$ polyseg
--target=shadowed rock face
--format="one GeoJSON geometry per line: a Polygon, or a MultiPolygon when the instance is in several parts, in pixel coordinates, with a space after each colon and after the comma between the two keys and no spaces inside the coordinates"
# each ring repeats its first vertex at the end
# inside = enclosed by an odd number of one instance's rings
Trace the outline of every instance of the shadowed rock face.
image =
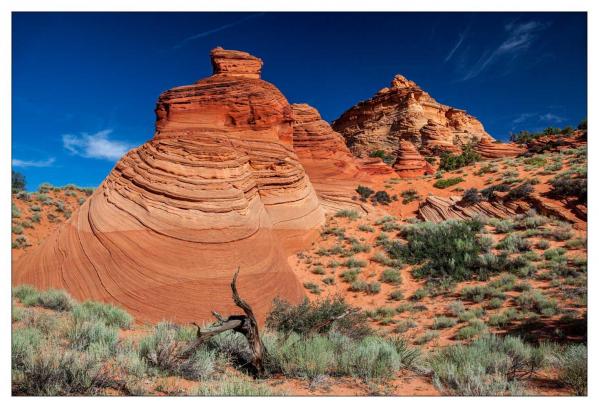
{"type": "Polygon", "coordinates": [[[369,153],[375,150],[382,150],[388,155],[396,154],[400,140],[406,140],[414,143],[417,149],[423,153],[431,154],[437,149],[447,151],[459,151],[459,146],[484,139],[493,140],[478,120],[464,111],[439,103],[412,81],[400,75],[396,75],[389,88],[383,88],[373,97],[356,105],[341,115],[332,125],[335,130],[343,135],[352,152],[359,157],[367,157],[369,153]]]}
{"type": "Polygon", "coordinates": [[[286,249],[299,245],[324,222],[323,212],[311,183],[293,150],[292,111],[285,97],[272,85],[260,79],[261,61],[244,52],[216,49],[211,52],[214,75],[190,85],[171,89],[160,96],[156,109],[156,131],[153,139],[126,154],[86,203],[35,251],[20,259],[14,266],[14,283],[30,283],[42,288],[55,287],[65,288],[79,299],[95,299],[119,304],[142,320],[155,321],[167,319],[179,322],[210,320],[212,309],[227,314],[235,313],[229,286],[233,273],[241,266],[238,285],[241,296],[249,301],[260,319],[264,318],[276,295],[296,302],[303,297],[303,290],[286,261],[286,249]]]}

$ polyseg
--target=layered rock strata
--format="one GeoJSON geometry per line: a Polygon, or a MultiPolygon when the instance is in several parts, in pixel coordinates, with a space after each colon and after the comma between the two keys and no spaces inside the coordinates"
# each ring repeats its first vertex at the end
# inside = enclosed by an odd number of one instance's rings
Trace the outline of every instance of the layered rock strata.
{"type": "Polygon", "coordinates": [[[311,180],[325,209],[334,212],[340,209],[351,208],[364,212],[371,212],[375,209],[367,204],[351,198],[356,195],[355,190],[358,184],[372,185],[397,175],[390,166],[386,164],[379,158],[358,159],[353,156],[345,144],[343,137],[332,129],[328,122],[322,119],[318,111],[314,108],[306,104],[292,104],[292,109],[294,118],[293,139],[294,149],[311,180]]]}
{"type": "Polygon", "coordinates": [[[285,247],[315,231],[324,221],[324,214],[312,185],[293,149],[293,120],[291,107],[276,87],[260,79],[261,61],[247,53],[216,49],[211,52],[214,75],[190,85],[171,89],[160,96],[156,109],[156,131],[153,139],[126,154],[83,206],[35,251],[20,259],[14,266],[13,283],[30,283],[41,288],[64,288],[79,299],[94,299],[121,305],[143,321],[157,321],[163,319],[179,322],[210,320],[212,309],[226,315],[238,311],[232,302],[229,285],[236,268],[241,267],[238,285],[241,296],[249,302],[262,321],[276,295],[294,302],[303,298],[303,289],[287,263],[285,247]]]}
{"type": "Polygon", "coordinates": [[[478,120],[463,110],[440,104],[415,83],[400,75],[396,75],[389,88],[383,88],[375,96],[352,107],[333,122],[333,128],[343,135],[353,154],[359,157],[367,157],[372,151],[381,150],[388,155],[395,155],[398,149],[399,141],[406,140],[414,143],[420,152],[430,152],[436,149],[451,151],[459,151],[459,147],[471,143],[475,143],[483,139],[493,140],[478,120]]]}
{"type": "Polygon", "coordinates": [[[434,173],[434,169],[417,150],[414,145],[410,142],[403,140],[399,142],[399,149],[396,161],[393,167],[398,175],[405,178],[416,177],[434,173]]]}
{"type": "Polygon", "coordinates": [[[514,143],[501,143],[496,141],[492,141],[487,139],[483,139],[475,146],[475,150],[484,158],[494,159],[496,158],[515,157],[520,155],[526,152],[526,149],[521,146],[514,143]]]}
{"type": "Polygon", "coordinates": [[[511,217],[518,213],[523,212],[531,207],[516,202],[504,204],[498,201],[482,201],[478,203],[469,205],[462,205],[460,196],[442,197],[431,195],[422,203],[418,211],[419,217],[424,220],[436,223],[451,219],[469,219],[478,216],[482,216],[501,219],[511,217]]]}

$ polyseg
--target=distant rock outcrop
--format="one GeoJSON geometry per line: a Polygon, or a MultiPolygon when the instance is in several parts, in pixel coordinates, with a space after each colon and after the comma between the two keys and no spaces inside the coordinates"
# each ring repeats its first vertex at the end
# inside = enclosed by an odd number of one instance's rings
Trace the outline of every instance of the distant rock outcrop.
{"type": "Polygon", "coordinates": [[[352,200],[358,183],[367,184],[398,176],[393,169],[378,158],[359,159],[353,156],[345,144],[343,137],[332,129],[330,125],[322,118],[316,109],[306,104],[292,104],[294,120],[293,141],[294,149],[311,180],[325,208],[334,211],[344,208],[352,207],[359,210],[371,211],[368,205],[352,200]]]}
{"type": "Polygon", "coordinates": [[[188,322],[211,318],[211,310],[231,315],[237,310],[231,299],[229,283],[236,268],[241,267],[238,285],[241,296],[248,301],[262,320],[276,295],[294,302],[303,298],[303,289],[288,264],[285,250],[316,231],[324,222],[324,214],[312,185],[293,149],[293,115],[289,103],[276,87],[260,79],[261,60],[246,53],[218,48],[211,52],[214,74],[191,85],[173,88],[160,96],[156,109],[156,130],[153,139],[127,153],[83,206],[37,249],[18,260],[14,266],[13,282],[33,284],[42,288],[63,287],[79,299],[92,299],[119,304],[142,320],[188,322]]]}
{"type": "Polygon", "coordinates": [[[486,139],[482,139],[475,147],[475,150],[484,158],[495,159],[493,158],[515,157],[520,155],[526,152],[525,148],[517,144],[513,143],[503,143],[486,139]]]}
{"type": "Polygon", "coordinates": [[[494,140],[484,129],[483,125],[474,117],[462,110],[439,103],[415,83],[400,75],[396,75],[389,88],[383,88],[372,98],[361,102],[341,115],[332,125],[335,130],[343,135],[352,152],[359,157],[367,157],[372,151],[381,150],[387,155],[395,155],[398,150],[400,140],[406,140],[413,143],[420,152],[433,154],[437,151],[457,152],[462,145],[478,142],[483,139],[494,140]]]}

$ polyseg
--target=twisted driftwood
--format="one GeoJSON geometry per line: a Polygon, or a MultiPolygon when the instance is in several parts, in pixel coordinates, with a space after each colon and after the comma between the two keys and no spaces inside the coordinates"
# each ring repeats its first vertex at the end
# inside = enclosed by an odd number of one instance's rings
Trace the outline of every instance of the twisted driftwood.
{"type": "Polygon", "coordinates": [[[220,314],[215,311],[211,312],[217,320],[217,324],[203,330],[197,323],[193,323],[197,328],[197,338],[184,349],[180,354],[182,358],[189,357],[201,345],[214,336],[220,333],[230,330],[240,333],[245,336],[248,342],[251,354],[251,365],[256,376],[261,377],[265,375],[264,362],[266,350],[259,334],[258,324],[252,309],[248,303],[241,298],[236,287],[236,283],[239,272],[239,267],[234,275],[231,283],[232,297],[235,304],[246,313],[243,315],[232,315],[225,319],[220,314]]]}

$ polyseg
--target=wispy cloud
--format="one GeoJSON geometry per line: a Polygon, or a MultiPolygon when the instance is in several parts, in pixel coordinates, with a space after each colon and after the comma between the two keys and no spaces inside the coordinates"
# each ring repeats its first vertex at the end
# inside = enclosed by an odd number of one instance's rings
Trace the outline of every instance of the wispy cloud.
{"type": "Polygon", "coordinates": [[[539,116],[539,120],[543,122],[552,123],[560,123],[565,121],[566,119],[562,117],[552,113],[546,113],[539,116]]]}
{"type": "Polygon", "coordinates": [[[516,116],[512,121],[512,130],[520,125],[525,124],[525,126],[539,126],[551,124],[556,124],[565,122],[568,119],[553,113],[550,112],[541,114],[537,113],[523,113],[516,116]]]}
{"type": "Polygon", "coordinates": [[[73,154],[88,158],[111,160],[116,160],[120,158],[129,150],[134,146],[122,141],[112,140],[108,137],[112,134],[112,129],[106,129],[93,134],[89,134],[84,132],[78,136],[71,134],[66,134],[62,135],[63,147],[73,154]]]}
{"type": "Polygon", "coordinates": [[[264,15],[264,13],[256,13],[244,17],[235,21],[220,26],[210,30],[205,31],[198,33],[186,38],[179,43],[174,46],[175,49],[181,48],[187,43],[191,41],[206,37],[208,36],[236,26],[244,22],[264,15]]]}
{"type": "Polygon", "coordinates": [[[514,124],[514,125],[522,123],[531,118],[535,116],[537,114],[531,113],[523,113],[519,115],[514,119],[512,120],[512,124],[514,124]]]}
{"type": "Polygon", "coordinates": [[[446,62],[450,61],[453,56],[458,49],[462,44],[466,36],[466,32],[464,32],[459,35],[459,39],[458,40],[454,46],[450,51],[446,57],[444,61],[446,62]]]}
{"type": "Polygon", "coordinates": [[[543,23],[536,21],[531,21],[522,23],[512,22],[505,25],[504,28],[507,34],[504,40],[495,48],[486,50],[478,60],[463,76],[462,80],[468,80],[476,77],[488,68],[497,62],[501,57],[508,56],[515,57],[525,50],[529,48],[537,37],[539,33],[548,27],[548,23],[543,23]]]}
{"type": "Polygon", "coordinates": [[[56,158],[52,157],[45,160],[27,160],[13,159],[12,162],[12,166],[17,167],[25,168],[32,167],[51,167],[54,163],[56,158]]]}

